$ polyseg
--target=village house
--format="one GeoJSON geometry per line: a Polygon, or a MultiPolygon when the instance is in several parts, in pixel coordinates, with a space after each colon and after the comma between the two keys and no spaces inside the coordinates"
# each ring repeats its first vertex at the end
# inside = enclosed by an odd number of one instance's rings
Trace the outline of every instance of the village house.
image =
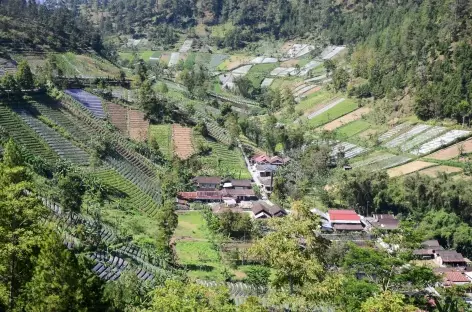
{"type": "Polygon", "coordinates": [[[251,189],[222,189],[224,190],[206,191],[184,192],[179,192],[177,196],[177,202],[183,203],[187,204],[193,202],[207,203],[224,202],[231,203],[235,202],[244,201],[257,200],[258,198],[254,191],[251,189]]]}
{"type": "Polygon", "coordinates": [[[462,254],[454,250],[435,250],[435,258],[434,260],[436,264],[443,266],[450,266],[455,267],[460,266],[464,266],[468,265],[462,254]]]}
{"type": "Polygon", "coordinates": [[[339,232],[350,232],[363,231],[364,229],[360,216],[353,210],[335,209],[328,210],[329,221],[334,231],[339,232]]]}
{"type": "Polygon", "coordinates": [[[223,183],[223,188],[228,189],[252,189],[252,181],[250,180],[236,180],[232,179],[230,180],[224,180],[223,183]]]}
{"type": "Polygon", "coordinates": [[[387,230],[395,230],[399,228],[399,220],[394,217],[396,216],[389,214],[374,214],[372,219],[371,220],[371,225],[376,228],[387,230]]]}
{"type": "Polygon", "coordinates": [[[252,208],[252,214],[253,218],[258,219],[264,219],[276,217],[282,217],[287,215],[287,212],[283,209],[277,205],[274,204],[268,201],[257,201],[259,202],[254,202],[252,208]]]}
{"type": "Polygon", "coordinates": [[[201,191],[208,190],[214,190],[218,188],[221,184],[222,180],[220,177],[212,177],[201,176],[194,178],[193,181],[196,185],[198,190],[203,190],[201,191]]]}
{"type": "Polygon", "coordinates": [[[255,170],[257,173],[259,177],[270,177],[276,172],[277,168],[277,166],[276,165],[266,164],[257,164],[259,165],[255,165],[255,170]]]}
{"type": "Polygon", "coordinates": [[[469,284],[471,281],[465,273],[463,272],[451,271],[446,272],[442,273],[443,281],[443,285],[445,286],[462,285],[469,284]]]}

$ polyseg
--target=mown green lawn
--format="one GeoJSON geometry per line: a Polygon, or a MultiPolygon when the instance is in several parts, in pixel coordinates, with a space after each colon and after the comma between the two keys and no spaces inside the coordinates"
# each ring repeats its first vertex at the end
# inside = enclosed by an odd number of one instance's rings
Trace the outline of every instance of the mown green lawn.
{"type": "Polygon", "coordinates": [[[362,119],[361,119],[354,121],[341,127],[336,130],[336,136],[341,139],[344,138],[348,138],[354,136],[367,129],[371,127],[370,123],[362,119]]]}
{"type": "Polygon", "coordinates": [[[308,124],[313,127],[318,127],[338,118],[344,115],[353,111],[359,107],[356,101],[352,99],[347,99],[325,112],[308,121],[308,124]]]}
{"type": "Polygon", "coordinates": [[[153,140],[157,141],[159,148],[163,155],[169,159],[172,158],[172,154],[171,133],[171,124],[166,124],[164,125],[151,125],[149,133],[150,138],[149,143],[153,140]]]}

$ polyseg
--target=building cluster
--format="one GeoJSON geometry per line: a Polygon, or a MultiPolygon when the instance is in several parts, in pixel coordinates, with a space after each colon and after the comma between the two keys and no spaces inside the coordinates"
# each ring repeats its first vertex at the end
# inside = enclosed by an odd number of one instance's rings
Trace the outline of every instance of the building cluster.
{"type": "Polygon", "coordinates": [[[193,180],[196,190],[189,192],[179,192],[177,196],[177,209],[188,209],[191,203],[202,203],[211,204],[214,213],[216,214],[228,211],[239,213],[250,213],[253,218],[260,219],[285,216],[288,213],[283,209],[267,200],[260,200],[253,188],[254,181],[249,180],[223,179],[219,177],[210,177],[200,176],[193,180]]]}
{"type": "Polygon", "coordinates": [[[355,210],[343,209],[331,209],[326,213],[316,209],[311,209],[312,212],[320,216],[322,224],[322,230],[326,232],[344,233],[355,232],[359,233],[362,232],[370,232],[371,230],[376,228],[388,230],[396,230],[399,226],[399,220],[394,216],[390,214],[374,214],[373,217],[364,217],[356,213],[355,210]]]}
{"type": "Polygon", "coordinates": [[[272,192],[273,182],[273,177],[278,168],[288,163],[290,158],[285,158],[277,156],[272,157],[265,155],[258,155],[250,158],[250,169],[256,176],[260,183],[260,186],[264,188],[264,191],[268,193],[272,192]]]}
{"type": "Polygon", "coordinates": [[[455,250],[446,250],[441,246],[437,240],[429,240],[422,242],[421,247],[413,251],[414,257],[418,260],[426,262],[431,266],[434,266],[433,271],[442,278],[442,285],[446,287],[454,285],[463,285],[472,283],[472,268],[470,265],[471,261],[455,250]]]}

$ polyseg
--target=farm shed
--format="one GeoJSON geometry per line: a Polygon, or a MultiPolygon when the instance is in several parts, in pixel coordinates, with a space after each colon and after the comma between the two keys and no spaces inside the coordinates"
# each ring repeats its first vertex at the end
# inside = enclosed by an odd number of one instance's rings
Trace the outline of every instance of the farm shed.
{"type": "Polygon", "coordinates": [[[282,217],[288,214],[287,213],[284,209],[283,209],[279,207],[279,206],[266,201],[261,201],[253,203],[252,212],[253,218],[258,219],[263,219],[275,217],[282,217]]]}

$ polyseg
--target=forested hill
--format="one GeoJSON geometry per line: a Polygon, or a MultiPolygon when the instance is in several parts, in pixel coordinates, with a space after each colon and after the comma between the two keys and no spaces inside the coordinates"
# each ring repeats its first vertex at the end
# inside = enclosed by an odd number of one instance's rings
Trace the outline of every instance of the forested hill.
{"type": "Polygon", "coordinates": [[[10,51],[23,52],[64,51],[84,51],[93,49],[98,52],[102,52],[104,48],[102,44],[101,36],[98,30],[93,27],[86,17],[81,15],[75,10],[71,10],[67,7],[46,1],[45,0],[41,6],[34,1],[10,0],[0,0],[0,48],[6,52],[10,51]]]}
{"type": "Polygon", "coordinates": [[[337,44],[356,44],[355,52],[352,56],[353,75],[368,79],[368,92],[377,97],[387,96],[397,98],[405,94],[405,90],[413,90],[416,114],[423,119],[449,117],[460,119],[471,115],[472,91],[472,71],[471,26],[472,2],[465,0],[454,0],[392,1],[384,0],[382,1],[360,1],[352,5],[337,6],[324,26],[330,40],[337,44]]]}
{"type": "Polygon", "coordinates": [[[93,17],[101,16],[97,24],[105,34],[129,34],[139,38],[146,38],[159,44],[175,44],[180,33],[194,34],[194,26],[205,25],[209,27],[222,24],[231,25],[222,38],[215,38],[211,44],[232,49],[242,48],[247,43],[269,37],[286,39],[301,38],[322,43],[343,44],[353,46],[351,62],[353,76],[368,79],[362,89],[362,96],[388,97],[400,99],[407,94],[412,97],[417,115],[423,119],[451,117],[459,120],[470,115],[472,84],[472,52],[470,48],[472,2],[465,0],[410,0],[402,1],[380,0],[361,0],[341,1],[325,0],[295,1],[279,0],[203,0],[199,1],[167,0],[160,1],[127,0],[87,2],[93,17]]]}

